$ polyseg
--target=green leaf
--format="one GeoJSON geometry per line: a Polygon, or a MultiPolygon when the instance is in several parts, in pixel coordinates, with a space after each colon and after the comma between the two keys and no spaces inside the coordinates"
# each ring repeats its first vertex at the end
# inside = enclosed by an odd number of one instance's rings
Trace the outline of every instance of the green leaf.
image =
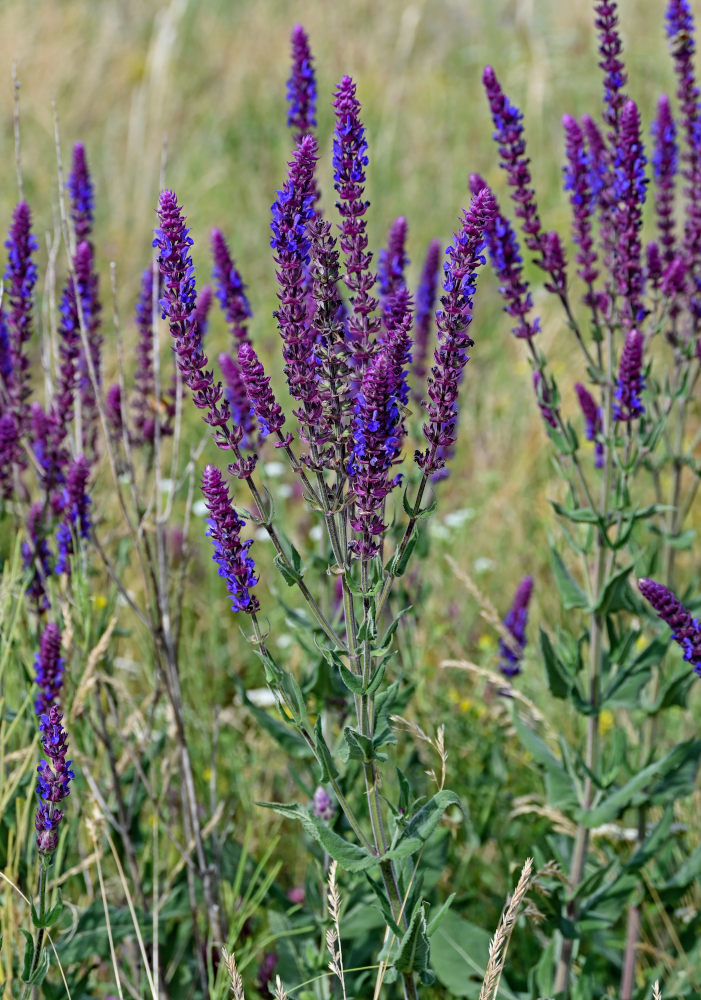
{"type": "Polygon", "coordinates": [[[632,562],[613,573],[605,583],[594,609],[602,614],[610,614],[620,610],[634,610],[635,605],[630,595],[631,591],[627,581],[634,564],[632,562]]]}
{"type": "Polygon", "coordinates": [[[354,694],[361,694],[363,690],[363,680],[361,676],[353,673],[339,659],[336,663],[342,680],[347,689],[354,694]]]}
{"type": "Polygon", "coordinates": [[[345,763],[349,759],[359,760],[364,763],[368,763],[374,759],[383,760],[387,759],[386,755],[377,753],[375,747],[373,740],[350,727],[344,727],[343,733],[346,746],[342,746],[339,755],[345,763]]]}
{"type": "Polygon", "coordinates": [[[576,523],[598,523],[600,520],[600,515],[589,508],[569,508],[550,499],[550,503],[558,515],[576,523]]]}
{"type": "Polygon", "coordinates": [[[393,964],[397,971],[403,974],[418,974],[422,984],[429,985],[435,981],[435,977],[430,969],[430,944],[427,933],[426,912],[427,904],[421,901],[415,908],[407,929],[400,943],[398,952],[393,964]]]}
{"type": "Polygon", "coordinates": [[[398,548],[388,564],[387,568],[389,573],[394,577],[398,578],[404,574],[417,542],[419,534],[417,525],[415,524],[403,549],[398,548]]]}
{"type": "Polygon", "coordinates": [[[288,561],[283,554],[279,553],[274,558],[274,563],[288,586],[290,587],[294,586],[301,581],[303,574],[288,561]]]}
{"type": "Polygon", "coordinates": [[[311,757],[311,752],[306,742],[295,729],[274,717],[251,701],[247,694],[243,683],[237,683],[242,701],[262,730],[268,733],[289,756],[297,758],[311,757]]]}
{"type": "Polygon", "coordinates": [[[398,841],[396,846],[388,852],[387,857],[396,858],[401,858],[409,856],[417,851],[429,838],[440,822],[444,813],[451,805],[461,806],[459,797],[452,791],[445,789],[438,792],[409,820],[398,841]]]}
{"type": "Polygon", "coordinates": [[[58,902],[47,912],[42,920],[32,899],[30,908],[33,925],[37,928],[48,928],[55,924],[61,913],[63,908],[61,891],[59,888],[58,893],[58,902]]]}
{"type": "Polygon", "coordinates": [[[583,589],[570,575],[557,551],[551,547],[551,565],[563,606],[566,610],[589,607],[589,598],[583,589]]]}
{"type": "Polygon", "coordinates": [[[541,626],[539,632],[541,652],[546,670],[549,688],[554,697],[562,699],[567,697],[572,687],[573,680],[567,669],[556,654],[549,637],[541,626]]]}
{"type": "Polygon", "coordinates": [[[386,668],[386,661],[378,666],[370,680],[366,690],[363,693],[370,695],[375,694],[379,688],[383,680],[386,668]]]}
{"type": "Polygon", "coordinates": [[[321,845],[324,850],[346,870],[350,872],[364,872],[376,866],[380,859],[369,853],[359,846],[351,843],[337,834],[325,823],[320,820],[298,803],[288,804],[265,802],[257,802],[260,806],[270,809],[284,816],[299,820],[305,832],[321,845]]]}
{"type": "MultiPolygon", "coordinates": [[[[431,938],[431,963],[434,971],[450,997],[465,997],[469,1000],[478,1000],[488,961],[490,938],[489,932],[462,918],[453,911],[449,911],[431,938]]],[[[517,996],[508,986],[506,979],[502,977],[498,1000],[517,1000],[517,996]]]]}
{"type": "Polygon", "coordinates": [[[427,932],[429,937],[435,932],[451,906],[457,894],[453,892],[448,897],[438,909],[433,916],[428,924],[427,932]]]}
{"type": "Polygon", "coordinates": [[[20,932],[25,938],[25,946],[23,962],[23,967],[21,977],[22,982],[28,983],[34,957],[35,949],[34,940],[30,932],[23,928],[19,928],[20,932]]]}
{"type": "Polygon", "coordinates": [[[317,759],[321,769],[319,781],[324,784],[329,782],[338,775],[338,771],[333,760],[332,756],[324,737],[322,726],[322,718],[321,713],[317,718],[314,729],[314,739],[317,759]]]}
{"type": "Polygon", "coordinates": [[[674,817],[674,811],[673,806],[669,805],[659,822],[638,848],[629,862],[624,866],[624,870],[629,873],[634,873],[638,871],[652,858],[656,856],[660,848],[666,841],[669,835],[674,817]]]}

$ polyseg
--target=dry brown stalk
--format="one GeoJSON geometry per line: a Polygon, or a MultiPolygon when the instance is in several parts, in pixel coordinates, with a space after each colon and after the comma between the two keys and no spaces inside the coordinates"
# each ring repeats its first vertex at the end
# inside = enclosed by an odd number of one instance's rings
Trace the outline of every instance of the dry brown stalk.
{"type": "Polygon", "coordinates": [[[235,1000],[245,1000],[243,984],[242,978],[237,967],[234,955],[228,953],[223,946],[221,950],[223,960],[229,974],[231,985],[231,994],[235,1000]]]}

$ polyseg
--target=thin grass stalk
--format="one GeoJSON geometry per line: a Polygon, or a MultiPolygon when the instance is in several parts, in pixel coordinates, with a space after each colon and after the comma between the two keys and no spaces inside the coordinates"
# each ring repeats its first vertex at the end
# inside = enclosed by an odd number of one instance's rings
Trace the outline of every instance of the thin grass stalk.
{"type": "Polygon", "coordinates": [[[506,959],[509,944],[521,905],[528,890],[533,873],[533,859],[528,858],[525,863],[513,895],[503,910],[494,937],[490,940],[488,962],[480,994],[479,1000],[495,1000],[497,995],[506,959]]]}

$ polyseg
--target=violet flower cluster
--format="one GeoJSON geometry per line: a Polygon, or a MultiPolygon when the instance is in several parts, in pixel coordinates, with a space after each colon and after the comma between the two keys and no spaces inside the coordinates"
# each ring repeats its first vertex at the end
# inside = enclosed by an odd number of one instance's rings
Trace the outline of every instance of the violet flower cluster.
{"type": "Polygon", "coordinates": [[[74,539],[88,540],[90,536],[91,526],[89,514],[90,498],[87,492],[87,484],[89,476],[89,466],[85,457],[81,454],[72,463],[69,469],[63,495],[62,519],[56,531],[56,537],[58,556],[54,571],[59,574],[71,571],[69,557],[74,553],[74,539]]]}
{"type": "Polygon", "coordinates": [[[627,333],[621,356],[619,374],[614,394],[613,414],[615,420],[628,423],[637,417],[642,416],[645,411],[641,396],[645,383],[642,374],[642,357],[643,343],[642,336],[636,328],[627,333]]]}
{"type": "Polygon", "coordinates": [[[95,201],[94,196],[94,188],[88,168],[84,146],[81,142],[74,144],[72,156],[72,168],[66,186],[70,195],[71,207],[71,218],[77,244],[89,240],[92,231],[95,201]]]}
{"type": "Polygon", "coordinates": [[[660,583],[648,578],[642,578],[637,581],[640,592],[652,606],[658,616],[672,628],[672,637],[684,651],[684,659],[692,664],[695,673],[701,676],[701,623],[698,618],[694,618],[672,591],[660,583]]]}
{"type": "Polygon", "coordinates": [[[416,295],[414,330],[413,371],[414,381],[414,397],[417,402],[421,401],[424,381],[426,377],[430,338],[433,332],[435,307],[441,251],[440,240],[433,239],[427,249],[416,295]]]}
{"type": "Polygon", "coordinates": [[[231,331],[235,353],[242,342],[248,339],[247,328],[247,321],[251,316],[251,309],[245,291],[246,287],[233,261],[225,238],[220,230],[212,229],[211,236],[213,267],[212,274],[215,284],[217,297],[231,331]]]}
{"type": "Polygon", "coordinates": [[[306,31],[301,25],[295,25],[291,35],[292,56],[292,69],[287,84],[287,94],[288,108],[287,125],[295,130],[297,139],[311,131],[317,124],[315,116],[316,112],[317,91],[312,56],[306,31]]]}
{"type": "Polygon", "coordinates": [[[510,644],[501,639],[499,643],[500,667],[501,673],[508,677],[513,677],[521,673],[521,663],[526,643],[526,629],[528,618],[528,608],[532,594],[533,586],[533,579],[530,575],[522,580],[517,589],[511,608],[504,619],[503,624],[514,642],[510,644]]]}
{"type": "Polygon", "coordinates": [[[61,653],[62,636],[58,627],[54,622],[49,622],[42,633],[39,651],[34,660],[35,680],[38,690],[34,705],[36,714],[39,718],[50,711],[51,707],[57,703],[63,682],[65,670],[65,663],[61,653]]]}
{"type": "Polygon", "coordinates": [[[63,716],[56,705],[52,705],[47,713],[41,715],[40,730],[43,734],[42,745],[45,757],[37,767],[37,793],[40,800],[35,817],[37,848],[44,864],[48,865],[58,845],[59,828],[63,817],[63,812],[59,805],[70,793],[70,782],[75,777],[71,766],[72,762],[66,759],[68,747],[67,735],[62,725],[63,716]]]}
{"type": "Polygon", "coordinates": [[[254,572],[254,560],[247,554],[253,540],[242,542],[240,538],[240,529],[245,523],[236,514],[231,503],[227,486],[220,471],[214,466],[208,465],[204,471],[202,479],[202,491],[209,514],[207,536],[211,538],[214,548],[214,560],[219,568],[218,573],[226,582],[233,612],[242,610],[253,615],[259,608],[259,601],[250,589],[258,582],[254,572]]]}
{"type": "Polygon", "coordinates": [[[602,468],[604,452],[603,443],[600,437],[603,431],[602,412],[589,392],[581,383],[576,383],[574,388],[578,398],[581,409],[585,419],[586,435],[587,439],[595,443],[595,468],[602,468]]]}

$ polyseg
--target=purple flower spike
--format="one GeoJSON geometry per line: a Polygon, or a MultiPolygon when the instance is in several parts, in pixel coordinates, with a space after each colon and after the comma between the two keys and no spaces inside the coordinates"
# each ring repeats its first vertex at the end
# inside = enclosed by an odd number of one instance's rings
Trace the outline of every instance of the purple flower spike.
{"type": "Polygon", "coordinates": [[[23,569],[31,571],[30,579],[27,587],[27,593],[34,599],[38,613],[48,610],[50,606],[46,590],[46,582],[52,571],[52,558],[46,539],[47,530],[46,525],[46,511],[42,502],[36,501],[30,508],[27,520],[27,532],[28,540],[22,543],[23,569]]]}
{"type": "Polygon", "coordinates": [[[232,259],[225,238],[219,229],[213,229],[211,233],[211,245],[214,264],[212,274],[216,287],[217,297],[230,329],[234,344],[234,353],[237,352],[239,344],[248,339],[247,321],[251,316],[251,309],[245,293],[245,285],[232,259]]]}
{"type": "Polygon", "coordinates": [[[595,467],[600,469],[603,465],[603,444],[598,438],[603,429],[602,418],[602,412],[587,389],[581,383],[575,383],[575,389],[586,424],[586,438],[595,443],[595,467]]]}
{"type": "Polygon", "coordinates": [[[346,258],[345,283],[350,292],[351,313],[347,318],[347,327],[351,349],[358,369],[364,369],[375,350],[375,342],[380,326],[379,318],[373,315],[378,303],[372,292],[376,277],[370,269],[372,255],[369,251],[364,215],[369,204],[364,197],[365,169],[368,163],[365,129],[359,118],[360,104],[356,96],[356,85],[348,75],[341,79],[335,94],[336,127],[333,146],[334,186],[339,198],[336,204],[342,219],[341,225],[340,246],[346,258]]]}
{"type": "Polygon", "coordinates": [[[572,207],[573,229],[573,240],[578,249],[575,259],[578,266],[578,275],[588,288],[584,298],[584,304],[597,311],[598,300],[593,287],[599,273],[596,265],[597,259],[592,232],[592,215],[594,200],[591,184],[593,171],[590,156],[585,147],[584,133],[575,119],[569,115],[564,115],[563,122],[565,136],[567,164],[564,169],[564,190],[570,192],[570,203],[572,207]]]}
{"type": "Polygon", "coordinates": [[[255,418],[238,363],[234,358],[225,353],[221,353],[218,358],[219,364],[224,380],[226,396],[234,424],[241,427],[243,434],[240,444],[241,449],[252,448],[255,431],[255,418]]]}
{"type": "MultiPolygon", "coordinates": [[[[285,421],[285,417],[280,406],[277,402],[270,386],[270,378],[266,376],[262,365],[258,358],[254,349],[249,343],[243,342],[239,350],[238,362],[248,397],[258,422],[261,437],[266,437],[272,433],[279,432],[285,421]]],[[[288,436],[287,443],[292,439],[288,436]]]]}
{"type": "Polygon", "coordinates": [[[329,823],[333,820],[336,810],[335,805],[330,795],[322,786],[318,786],[315,791],[313,797],[313,811],[315,816],[325,822],[329,823]]]}
{"type": "Polygon", "coordinates": [[[66,759],[68,747],[67,736],[62,726],[63,717],[57,706],[53,705],[47,713],[41,715],[40,730],[43,734],[42,745],[46,759],[42,760],[37,769],[37,793],[41,801],[37,809],[35,819],[35,828],[37,832],[37,848],[40,855],[52,855],[58,845],[58,830],[64,813],[56,805],[70,794],[70,781],[75,777],[71,766],[72,762],[66,759]]]}
{"type": "Polygon", "coordinates": [[[35,673],[35,681],[39,689],[35,702],[35,713],[39,716],[48,713],[52,706],[57,703],[64,676],[65,668],[64,659],[60,656],[62,637],[58,626],[54,623],[49,623],[42,634],[39,651],[36,656],[34,663],[35,673]]]}
{"type": "Polygon", "coordinates": [[[642,578],[637,581],[639,589],[644,598],[651,604],[657,615],[672,628],[672,637],[684,651],[684,659],[692,664],[696,674],[701,676],[701,624],[698,619],[694,618],[674,594],[663,585],[649,578],[642,578]]]}
{"type": "MultiPolygon", "coordinates": [[[[10,405],[19,427],[24,426],[28,413],[27,400],[31,393],[29,382],[30,361],[26,349],[32,333],[33,291],[37,277],[37,268],[31,256],[38,250],[38,243],[31,231],[31,212],[26,202],[20,202],[14,211],[12,223],[5,246],[8,251],[8,264],[4,275],[5,293],[9,302],[9,310],[5,318],[8,352],[4,372],[10,405]]],[[[14,462],[21,462],[21,454],[15,450],[14,462]]]]}
{"type": "Polygon", "coordinates": [[[536,396],[542,417],[548,425],[556,429],[558,427],[558,423],[555,412],[553,408],[551,391],[546,378],[540,370],[533,371],[533,385],[536,396]]]}
{"type": "Polygon", "coordinates": [[[259,610],[259,601],[249,590],[257,583],[253,559],[247,553],[253,541],[240,542],[240,528],[245,524],[236,514],[231,503],[228,488],[219,469],[209,464],[204,471],[202,479],[202,490],[209,515],[207,536],[211,538],[214,546],[214,560],[219,567],[219,576],[226,580],[233,612],[242,610],[252,615],[259,610]]]}
{"type": "MultiPolygon", "coordinates": [[[[500,293],[505,302],[504,311],[517,320],[517,325],[511,329],[517,338],[530,339],[540,330],[540,322],[537,317],[532,323],[527,317],[533,305],[528,283],[522,278],[523,262],[516,236],[508,220],[502,215],[498,213],[486,229],[487,245],[491,264],[500,282],[500,293]]],[[[473,195],[487,188],[486,182],[479,174],[471,174],[469,180],[470,189],[473,195]]]]}
{"type": "Polygon", "coordinates": [[[316,110],[317,91],[311,51],[307,34],[302,25],[296,25],[293,29],[291,38],[292,56],[292,69],[287,84],[288,115],[287,126],[296,130],[296,139],[311,131],[317,124],[315,116],[316,110]]]}
{"type": "Polygon", "coordinates": [[[69,468],[66,484],[63,494],[63,505],[62,520],[57,529],[56,536],[58,552],[58,558],[55,568],[57,574],[65,573],[70,571],[69,557],[74,553],[74,537],[85,540],[90,537],[91,524],[88,511],[91,501],[87,493],[87,483],[89,475],[89,466],[85,457],[81,455],[76,458],[69,468]]]}
{"type": "Polygon", "coordinates": [[[635,326],[646,315],[643,301],[644,283],[641,236],[643,207],[647,182],[645,175],[646,160],[641,141],[639,112],[634,101],[627,100],[620,115],[619,140],[614,163],[613,202],[613,224],[616,238],[615,259],[618,292],[623,298],[622,309],[624,322],[628,328],[635,326]]]}
{"type": "Polygon", "coordinates": [[[533,577],[527,576],[521,582],[516,592],[513,603],[504,620],[503,624],[512,637],[517,650],[512,648],[501,639],[499,644],[500,662],[500,670],[506,677],[512,677],[521,673],[521,663],[526,643],[526,629],[528,617],[528,606],[531,598],[533,586],[533,577]]]}
{"type": "Polygon", "coordinates": [[[121,388],[119,383],[112,383],[106,392],[105,401],[105,407],[108,424],[111,435],[114,439],[118,439],[122,437],[124,418],[121,388]]]}
{"type": "Polygon", "coordinates": [[[446,249],[441,307],[436,313],[438,345],[434,353],[434,363],[427,381],[427,389],[430,402],[424,404],[429,419],[423,426],[423,432],[429,446],[424,452],[416,452],[415,460],[426,476],[431,476],[443,469],[446,463],[441,451],[451,448],[457,438],[457,397],[463,370],[468,360],[468,350],[474,343],[467,332],[472,319],[472,303],[475,290],[477,271],[484,262],[485,231],[492,225],[497,213],[497,204],[490,190],[486,188],[473,197],[470,207],[463,215],[461,231],[454,235],[454,243],[446,249]]]}
{"type": "Polygon", "coordinates": [[[617,3],[613,0],[600,0],[595,5],[595,26],[599,34],[599,43],[600,67],[604,73],[604,120],[609,129],[609,138],[612,143],[616,143],[620,116],[625,100],[623,89],[627,80],[627,76],[621,56],[622,44],[618,30],[617,3]]]}
{"type": "Polygon", "coordinates": [[[516,206],[516,215],[521,221],[527,249],[541,254],[541,264],[545,254],[545,243],[535,199],[535,192],[531,186],[530,161],[525,155],[526,144],[523,135],[522,113],[504,94],[492,66],[487,66],[483,73],[483,81],[495,128],[494,138],[498,144],[500,157],[500,166],[506,171],[509,185],[512,189],[511,196],[516,206]]]}
{"type": "Polygon", "coordinates": [[[613,413],[615,420],[628,423],[635,418],[644,415],[645,409],[641,400],[641,393],[645,385],[641,372],[643,341],[642,336],[638,330],[634,329],[628,332],[621,356],[618,380],[614,395],[616,401],[613,405],[613,413]]]}
{"type": "Polygon", "coordinates": [[[200,291],[197,297],[195,310],[193,316],[194,321],[197,325],[201,338],[204,339],[208,329],[208,319],[212,301],[212,290],[210,286],[204,286],[200,291]]]}
{"type": "Polygon", "coordinates": [[[434,238],[428,246],[416,297],[414,336],[413,369],[415,387],[414,400],[419,403],[423,397],[424,383],[427,372],[427,361],[429,349],[429,343],[434,323],[434,312],[437,289],[441,249],[440,241],[434,238]]]}
{"type": "Polygon", "coordinates": [[[694,67],[695,43],[695,25],[688,0],[669,0],[666,12],[667,32],[677,78],[677,96],[681,113],[681,129],[684,139],[682,152],[685,203],[684,250],[688,265],[697,285],[701,271],[701,145],[699,139],[701,128],[700,92],[695,77],[694,67]]]}
{"type": "Polygon", "coordinates": [[[674,230],[674,210],[675,182],[678,164],[678,147],[676,139],[676,128],[672,115],[669,100],[666,95],[661,95],[658,101],[657,114],[651,129],[653,144],[652,166],[656,187],[656,213],[662,251],[662,258],[665,264],[670,264],[674,256],[675,239],[674,230]]]}
{"type": "Polygon", "coordinates": [[[72,159],[72,168],[66,186],[71,198],[71,217],[77,244],[89,240],[92,230],[94,211],[94,188],[87,165],[84,146],[81,142],[74,144],[72,159]]]}
{"type": "Polygon", "coordinates": [[[398,217],[389,229],[387,248],[380,251],[378,258],[378,278],[380,295],[383,300],[393,294],[405,281],[405,270],[409,263],[405,247],[407,235],[407,220],[403,217],[398,217]]]}
{"type": "Polygon", "coordinates": [[[0,498],[5,499],[12,498],[14,491],[14,478],[13,473],[15,456],[18,444],[18,433],[16,421],[14,415],[7,411],[0,416],[0,498]]]}
{"type": "Polygon", "coordinates": [[[589,176],[588,180],[594,204],[600,206],[602,194],[608,183],[608,153],[605,141],[597,125],[589,115],[583,114],[581,120],[581,125],[587,148],[587,159],[589,176]]]}

